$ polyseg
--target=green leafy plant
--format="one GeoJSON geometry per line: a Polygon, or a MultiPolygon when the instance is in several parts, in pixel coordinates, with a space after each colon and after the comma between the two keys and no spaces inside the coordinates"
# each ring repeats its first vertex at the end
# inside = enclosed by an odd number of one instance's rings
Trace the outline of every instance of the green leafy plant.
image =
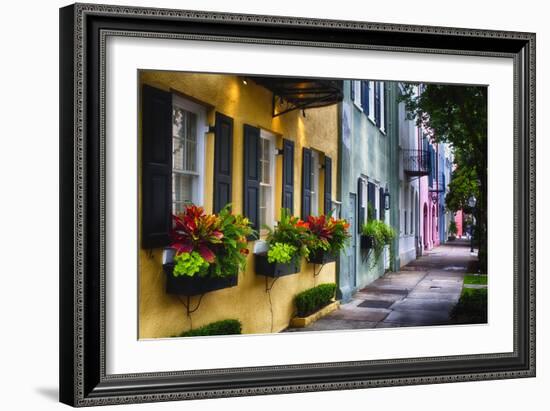
{"type": "MultiPolygon", "coordinates": [[[[281,217],[274,229],[266,226],[268,233],[266,240],[270,249],[279,243],[293,246],[294,248],[291,258],[296,254],[307,258],[309,251],[308,244],[310,243],[311,235],[308,224],[297,217],[291,215],[287,209],[281,209],[281,217]]],[[[285,251],[291,251],[288,247],[285,251]]]]}
{"type": "Polygon", "coordinates": [[[227,319],[211,323],[193,330],[186,331],[180,334],[180,337],[201,336],[229,335],[242,334],[242,326],[239,320],[233,319],[227,319]]]}
{"type": "Polygon", "coordinates": [[[450,316],[454,323],[462,324],[485,323],[487,322],[487,288],[481,288],[477,289],[473,288],[464,288],[458,303],[451,311],[450,316]]]}
{"type": "Polygon", "coordinates": [[[392,241],[395,237],[395,232],[392,227],[386,224],[380,220],[369,220],[362,228],[362,234],[366,236],[371,237],[373,241],[374,259],[374,263],[377,262],[383,250],[385,245],[390,245],[392,241]]]}
{"type": "Polygon", "coordinates": [[[233,215],[229,203],[217,214],[206,214],[203,208],[192,205],[188,206],[182,213],[173,216],[174,224],[172,231],[172,242],[171,246],[176,252],[175,259],[174,276],[182,276],[209,275],[217,277],[233,276],[240,270],[244,270],[246,265],[246,257],[249,252],[247,245],[247,237],[253,233],[249,220],[241,215],[233,215]]]}
{"type": "Polygon", "coordinates": [[[175,264],[173,272],[173,277],[186,276],[203,275],[207,273],[209,267],[209,263],[196,251],[176,254],[174,258],[175,264]]]}
{"type": "Polygon", "coordinates": [[[367,205],[367,221],[375,220],[375,210],[372,204],[373,203],[368,202],[367,205]]]}
{"type": "Polygon", "coordinates": [[[291,262],[292,258],[295,256],[297,249],[295,246],[289,244],[283,243],[275,243],[270,246],[267,254],[269,263],[280,263],[285,264],[291,262]]]}
{"type": "Polygon", "coordinates": [[[297,311],[297,315],[300,317],[305,317],[317,311],[330,303],[333,299],[335,295],[336,285],[335,283],[325,283],[327,284],[322,284],[302,292],[295,296],[295,303],[297,311]]]}
{"type": "Polygon", "coordinates": [[[344,248],[350,236],[348,231],[349,225],[346,220],[336,218],[329,216],[322,215],[317,217],[309,215],[307,223],[310,232],[308,248],[312,251],[324,250],[332,254],[336,254],[344,248]]]}
{"type": "Polygon", "coordinates": [[[448,231],[451,236],[456,236],[457,232],[457,226],[455,221],[453,220],[451,220],[448,231]]]}

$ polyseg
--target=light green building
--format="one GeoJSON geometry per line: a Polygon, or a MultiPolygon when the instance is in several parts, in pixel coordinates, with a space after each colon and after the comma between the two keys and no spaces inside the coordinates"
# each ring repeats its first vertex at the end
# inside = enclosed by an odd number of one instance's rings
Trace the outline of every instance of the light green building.
{"type": "Polygon", "coordinates": [[[351,240],[349,246],[342,254],[340,260],[338,283],[342,299],[347,302],[354,292],[364,287],[381,276],[392,267],[398,266],[397,240],[390,246],[386,248],[380,257],[375,259],[373,250],[361,247],[361,231],[368,218],[380,219],[398,230],[399,224],[399,213],[397,207],[399,158],[398,146],[397,113],[397,83],[365,80],[344,81],[344,98],[340,106],[340,119],[339,180],[339,197],[342,202],[342,217],[350,220],[351,240]]]}

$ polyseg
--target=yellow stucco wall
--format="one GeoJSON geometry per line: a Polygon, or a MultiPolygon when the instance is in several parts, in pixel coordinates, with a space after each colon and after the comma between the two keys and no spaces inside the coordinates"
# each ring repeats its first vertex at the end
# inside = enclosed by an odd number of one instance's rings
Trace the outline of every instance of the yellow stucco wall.
{"type": "MultiPolygon", "coordinates": [[[[302,147],[309,147],[324,153],[332,158],[332,198],[336,199],[337,187],[337,111],[336,106],[307,110],[305,118],[301,112],[295,111],[273,118],[271,114],[272,95],[270,91],[249,80],[245,86],[241,77],[229,75],[193,74],[171,72],[143,71],[140,78],[141,83],[167,90],[174,90],[203,103],[207,108],[208,124],[214,125],[216,110],[234,119],[234,130],[232,202],[235,213],[242,213],[243,183],[243,124],[249,124],[274,133],[277,137],[276,146],[282,148],[282,137],[295,141],[294,214],[299,215],[301,208],[302,147]]],[[[325,265],[317,278],[313,277],[313,265],[302,262],[302,269],[300,273],[279,278],[271,290],[273,325],[269,300],[266,290],[266,277],[255,274],[252,253],[255,242],[249,242],[251,253],[248,260],[246,272],[239,273],[238,286],[205,294],[198,310],[192,314],[193,328],[218,320],[233,318],[240,320],[243,326],[243,333],[256,333],[277,332],[287,327],[294,310],[293,298],[296,294],[317,284],[335,281],[335,263],[325,265]]],[[[139,338],[152,338],[173,336],[189,329],[191,325],[181,298],[165,293],[161,259],[162,249],[148,250],[140,249],[139,262],[139,338]]],[[[204,208],[209,214],[212,210],[212,195],[214,138],[213,134],[207,134],[205,139],[206,145],[206,171],[204,181],[204,208]]],[[[275,219],[279,219],[282,190],[282,157],[276,156],[275,219]]],[[[323,209],[323,172],[320,178],[319,208],[323,209]]],[[[193,297],[190,304],[194,307],[199,297],[193,297]]],[[[270,286],[273,279],[267,279],[270,286]]],[[[141,217],[141,201],[139,213],[141,217]]]]}

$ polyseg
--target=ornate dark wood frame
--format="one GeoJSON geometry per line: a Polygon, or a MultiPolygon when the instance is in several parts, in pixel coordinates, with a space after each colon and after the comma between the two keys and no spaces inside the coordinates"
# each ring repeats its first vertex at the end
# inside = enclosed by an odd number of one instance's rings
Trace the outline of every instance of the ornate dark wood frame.
{"type": "Polygon", "coordinates": [[[495,31],[267,16],[82,4],[77,4],[60,9],[60,201],[61,205],[60,290],[60,401],[71,405],[81,406],[343,389],[527,377],[535,376],[535,33],[495,31]],[[272,44],[414,52],[512,58],[514,66],[514,350],[510,353],[315,364],[197,371],[192,370],[128,375],[105,375],[104,239],[105,229],[104,120],[105,40],[107,36],[127,36],[192,39],[272,44]]]}

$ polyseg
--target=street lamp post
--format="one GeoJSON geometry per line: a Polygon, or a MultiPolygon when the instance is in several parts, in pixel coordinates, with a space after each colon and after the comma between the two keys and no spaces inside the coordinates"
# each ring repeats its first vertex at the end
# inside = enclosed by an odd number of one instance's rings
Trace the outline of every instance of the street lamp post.
{"type": "Polygon", "coordinates": [[[474,216],[475,212],[474,212],[477,201],[477,200],[475,196],[471,196],[468,200],[468,204],[471,210],[472,214],[472,221],[470,237],[471,241],[471,253],[475,252],[474,251],[473,244],[473,236],[474,232],[473,228],[473,223],[475,218],[474,216]]]}

